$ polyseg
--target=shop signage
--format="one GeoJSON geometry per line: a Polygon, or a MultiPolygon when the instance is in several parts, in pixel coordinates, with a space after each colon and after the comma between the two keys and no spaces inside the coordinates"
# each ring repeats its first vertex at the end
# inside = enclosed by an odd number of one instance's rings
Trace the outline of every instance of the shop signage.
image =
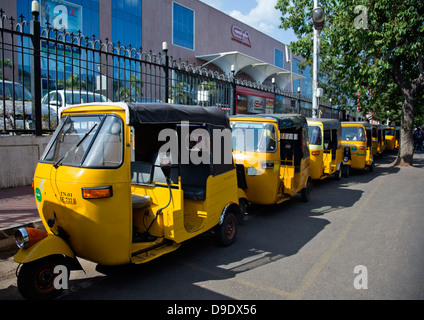
{"type": "Polygon", "coordinates": [[[232,25],[231,30],[232,40],[240,43],[249,47],[251,47],[251,39],[248,31],[246,30],[244,30],[238,26],[234,25],[232,25]]]}
{"type": "Polygon", "coordinates": [[[61,0],[41,0],[40,4],[41,22],[42,26],[47,26],[48,22],[50,27],[56,29],[60,30],[64,29],[68,32],[78,33],[78,31],[82,31],[82,7],[78,5],[61,0]]]}
{"type": "Polygon", "coordinates": [[[236,89],[237,94],[236,109],[237,114],[242,114],[265,113],[274,113],[274,102],[275,98],[273,94],[266,92],[259,91],[254,89],[237,86],[236,89]]]}

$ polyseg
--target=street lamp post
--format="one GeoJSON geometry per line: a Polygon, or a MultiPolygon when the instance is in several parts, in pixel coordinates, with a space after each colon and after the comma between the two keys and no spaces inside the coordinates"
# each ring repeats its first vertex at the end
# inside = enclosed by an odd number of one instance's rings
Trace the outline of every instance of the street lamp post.
{"type": "Polygon", "coordinates": [[[164,99],[165,103],[169,103],[169,62],[168,49],[168,45],[166,41],[165,40],[162,44],[162,50],[164,53],[165,57],[164,66],[163,65],[165,76],[165,95],[164,99]]]}
{"type": "Polygon", "coordinates": [[[320,31],[324,25],[324,12],[322,8],[318,7],[318,0],[314,0],[314,8],[312,16],[314,27],[314,32],[313,55],[313,84],[312,88],[313,92],[312,107],[312,117],[317,119],[319,105],[318,104],[317,92],[318,88],[318,80],[319,60],[320,38],[320,31]]]}
{"type": "Polygon", "coordinates": [[[235,66],[233,63],[231,66],[232,84],[232,91],[233,103],[231,115],[235,115],[237,114],[237,94],[236,87],[235,70],[235,66]]]}
{"type": "Polygon", "coordinates": [[[301,114],[301,89],[300,85],[297,89],[298,95],[298,108],[297,113],[300,114],[301,114]]]}

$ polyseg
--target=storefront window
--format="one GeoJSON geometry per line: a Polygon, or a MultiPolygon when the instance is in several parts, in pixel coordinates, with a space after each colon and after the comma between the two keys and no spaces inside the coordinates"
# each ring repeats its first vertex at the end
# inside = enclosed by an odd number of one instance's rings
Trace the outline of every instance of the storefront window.
{"type": "Polygon", "coordinates": [[[142,17],[141,0],[137,1],[124,0],[112,0],[112,41],[115,43],[119,41],[121,45],[128,46],[130,43],[133,48],[140,49],[142,45],[142,17]]]}
{"type": "Polygon", "coordinates": [[[274,54],[274,62],[275,66],[282,68],[284,68],[284,56],[283,52],[277,49],[275,49],[274,54]]]}
{"type": "Polygon", "coordinates": [[[178,4],[174,2],[173,5],[173,44],[181,46],[189,49],[194,50],[194,12],[190,9],[178,4]]]}

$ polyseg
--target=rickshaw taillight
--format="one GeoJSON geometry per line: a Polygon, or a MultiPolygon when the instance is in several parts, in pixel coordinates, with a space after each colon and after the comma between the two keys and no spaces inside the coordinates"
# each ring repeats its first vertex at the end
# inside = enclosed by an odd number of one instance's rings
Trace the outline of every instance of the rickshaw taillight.
{"type": "Polygon", "coordinates": [[[317,156],[321,155],[320,154],[320,151],[311,151],[311,154],[317,156]]]}
{"type": "Polygon", "coordinates": [[[16,243],[19,248],[27,248],[33,245],[47,236],[47,233],[43,231],[33,228],[19,228],[15,233],[15,239],[16,243]]]}
{"type": "Polygon", "coordinates": [[[104,187],[84,188],[82,188],[82,195],[84,199],[92,199],[107,198],[112,196],[113,194],[112,190],[112,186],[106,186],[104,187]]]}
{"type": "Polygon", "coordinates": [[[364,146],[359,146],[359,149],[362,150],[366,150],[366,147],[364,146]]]}

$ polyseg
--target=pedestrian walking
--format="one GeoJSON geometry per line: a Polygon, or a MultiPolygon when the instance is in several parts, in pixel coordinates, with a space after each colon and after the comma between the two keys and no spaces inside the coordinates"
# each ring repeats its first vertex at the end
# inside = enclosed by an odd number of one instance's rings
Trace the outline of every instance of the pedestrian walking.
{"type": "Polygon", "coordinates": [[[414,150],[418,150],[422,151],[423,146],[424,132],[420,127],[417,127],[413,133],[414,143],[414,150]]]}

